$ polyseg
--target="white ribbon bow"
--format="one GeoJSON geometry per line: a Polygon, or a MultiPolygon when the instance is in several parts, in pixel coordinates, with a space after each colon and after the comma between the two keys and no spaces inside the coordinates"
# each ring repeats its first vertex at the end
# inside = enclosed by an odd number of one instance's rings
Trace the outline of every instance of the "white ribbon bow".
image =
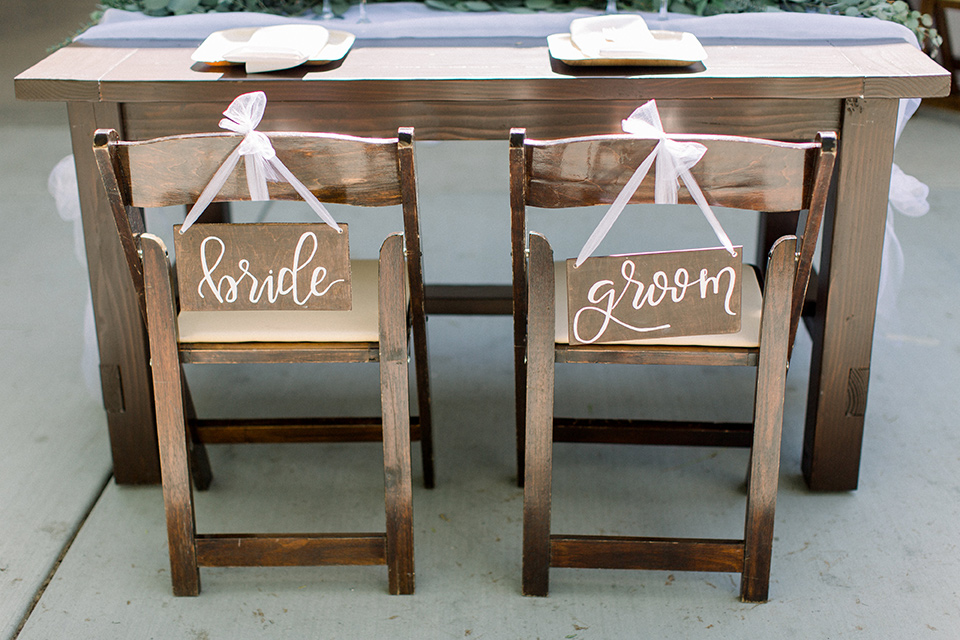
{"type": "Polygon", "coordinates": [[[580,251],[575,266],[579,267],[594,251],[609,231],[625,207],[636,192],[656,159],[655,204],[676,204],[678,200],[678,178],[682,179],[688,191],[701,210],[723,246],[731,255],[736,256],[736,252],[690,171],[707,151],[705,146],[695,142],[682,142],[670,139],[664,131],[655,101],[651,100],[634,111],[627,119],[622,121],[622,127],[625,132],[640,137],[659,138],[658,144],[635,171],[580,251]]]}
{"type": "Polygon", "coordinates": [[[244,134],[244,138],[221,165],[202,192],[198,200],[190,210],[180,230],[181,235],[194,223],[222,188],[241,157],[245,157],[246,175],[249,192],[252,201],[265,201],[270,199],[267,184],[268,180],[276,182],[284,180],[293,186],[297,192],[327,225],[342,233],[341,229],[329,212],[307,187],[297,179],[277,157],[269,138],[263,133],[255,130],[262,118],[267,100],[264,92],[258,91],[239,95],[223,113],[226,117],[218,123],[221,128],[244,134]]]}

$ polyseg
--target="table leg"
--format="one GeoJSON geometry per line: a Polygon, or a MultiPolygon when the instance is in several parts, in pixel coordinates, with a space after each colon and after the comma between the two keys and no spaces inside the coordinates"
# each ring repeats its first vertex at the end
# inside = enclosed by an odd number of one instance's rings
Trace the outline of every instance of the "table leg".
{"type": "Polygon", "coordinates": [[[76,165],[90,282],[99,348],[101,379],[111,445],[115,480],[122,484],[155,483],[160,481],[157,439],[151,386],[149,376],[147,341],[137,301],[124,259],[110,208],[99,177],[92,151],[93,133],[99,127],[110,127],[121,130],[122,121],[119,105],[106,103],[69,103],[68,108],[73,148],[76,165]]]}
{"type": "Polygon", "coordinates": [[[873,335],[898,102],[894,99],[848,99],[845,105],[838,158],[835,210],[827,215],[823,227],[823,245],[818,283],[816,314],[811,324],[813,344],[802,466],[807,485],[814,490],[853,490],[857,487],[873,335]]]}

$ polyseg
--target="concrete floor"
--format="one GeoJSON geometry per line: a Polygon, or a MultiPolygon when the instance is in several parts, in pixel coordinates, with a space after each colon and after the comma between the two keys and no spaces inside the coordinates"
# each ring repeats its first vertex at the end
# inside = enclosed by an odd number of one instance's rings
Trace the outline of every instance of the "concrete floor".
{"type": "MultiPolygon", "coordinates": [[[[410,597],[388,597],[383,568],[209,569],[202,572],[204,592],[195,600],[171,597],[162,504],[159,487],[117,487],[112,481],[103,410],[82,376],[85,273],[74,256],[74,229],[59,218],[45,182],[53,165],[70,151],[64,107],[13,102],[11,77],[43,56],[44,45],[65,38],[88,12],[83,5],[48,2],[55,14],[31,2],[19,30],[1,18],[3,78],[0,166],[3,268],[0,274],[0,350],[4,359],[0,399],[0,633],[2,638],[422,638],[960,638],[958,530],[960,526],[960,436],[956,427],[960,350],[955,317],[960,306],[960,266],[952,239],[960,235],[960,114],[923,109],[906,127],[896,162],[931,187],[929,215],[895,220],[906,263],[898,304],[877,323],[859,490],[848,494],[810,494],[801,482],[800,457],[810,339],[801,334],[789,376],[770,601],[758,606],[738,602],[738,577],[721,574],[553,570],[548,599],[520,597],[521,491],[515,487],[512,439],[512,380],[509,318],[432,317],[429,326],[437,437],[438,487],[430,492],[419,487],[419,456],[414,457],[417,593],[410,597]]],[[[568,531],[735,537],[742,523],[744,451],[696,449],[559,446],[556,453],[555,522],[568,531]]],[[[214,487],[198,499],[200,530],[248,527],[253,530],[374,529],[380,526],[381,475],[377,445],[213,447],[214,487]]],[[[418,146],[428,279],[496,282],[508,280],[504,144],[418,146]],[[454,228],[444,214],[455,206],[471,214],[454,228]],[[453,233],[471,239],[470,246],[447,241],[453,233]]],[[[748,400],[729,402],[749,380],[714,383],[715,372],[658,370],[636,372],[610,367],[591,370],[589,382],[575,382],[567,369],[559,372],[561,406],[590,403],[598,412],[672,414],[678,406],[696,412],[749,413],[748,400]]],[[[376,368],[355,367],[331,380],[325,369],[193,371],[190,375],[202,411],[298,403],[324,384],[326,404],[355,406],[367,390],[375,394],[376,368]]],[[[751,242],[752,226],[730,223],[734,241],[751,242]]],[[[691,216],[690,230],[706,226],[691,216]]]]}

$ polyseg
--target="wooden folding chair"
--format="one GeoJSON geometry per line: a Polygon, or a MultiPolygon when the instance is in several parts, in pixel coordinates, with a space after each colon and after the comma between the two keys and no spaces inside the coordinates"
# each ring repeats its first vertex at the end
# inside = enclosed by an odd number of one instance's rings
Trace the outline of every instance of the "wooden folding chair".
{"type": "MultiPolygon", "coordinates": [[[[555,264],[551,247],[545,236],[527,231],[527,207],[554,209],[612,203],[636,168],[653,150],[659,140],[619,135],[541,141],[525,139],[524,129],[513,129],[510,141],[510,167],[519,465],[524,485],[523,594],[545,596],[548,591],[549,567],[717,571],[741,573],[741,598],[747,602],[767,599],[777,482],[784,387],[790,351],[796,334],[835,157],[836,139],[833,133],[820,133],[816,142],[795,144],[722,136],[669,136],[677,140],[701,142],[708,150],[691,171],[711,205],[771,213],[807,211],[794,235],[779,238],[771,252],[763,286],[748,265],[743,267],[741,317],[755,316],[754,326],[744,321],[739,333],[728,336],[693,336],[573,345],[566,315],[566,272],[555,264]],[[744,540],[619,537],[550,534],[553,441],[751,447],[744,540]],[[758,368],[754,423],[735,424],[568,418],[554,417],[554,363],[607,363],[750,366],[758,368]]],[[[653,175],[649,175],[629,202],[654,202],[653,175]]],[[[693,202],[686,189],[679,190],[679,203],[693,202]]]]}
{"type": "MultiPolygon", "coordinates": [[[[174,595],[198,595],[200,566],[388,565],[390,594],[413,593],[414,581],[410,439],[421,438],[425,485],[434,485],[423,288],[412,129],[400,129],[396,139],[372,139],[330,134],[268,133],[277,157],[320,201],[368,207],[401,205],[403,233],[386,236],[377,260],[351,260],[336,231],[322,222],[300,225],[194,224],[182,237],[184,243],[174,277],[161,239],[145,232],[142,208],[194,203],[212,175],[244,137],[236,134],[183,135],[138,142],[121,142],[114,130],[97,130],[94,150],[141,305],[149,339],[174,595]],[[210,479],[203,445],[213,443],[374,441],[383,440],[386,517],[386,532],[342,534],[196,534],[192,482],[203,489],[210,479]],[[341,363],[379,362],[382,415],[369,418],[296,418],[197,420],[182,371],[183,364],[232,363],[341,363]],[[412,327],[419,402],[419,419],[410,416],[408,392],[408,341],[412,327]],[[348,280],[353,288],[335,304],[315,310],[299,310],[312,298],[326,300],[348,280]],[[212,301],[216,309],[234,308],[217,300],[249,299],[245,310],[194,310],[212,301]],[[335,276],[333,266],[306,261],[307,254],[319,261],[338,254],[345,277],[335,276]]],[[[250,200],[241,162],[216,197],[217,202],[250,200]]],[[[269,185],[271,199],[300,200],[292,185],[280,181],[269,185]]]]}

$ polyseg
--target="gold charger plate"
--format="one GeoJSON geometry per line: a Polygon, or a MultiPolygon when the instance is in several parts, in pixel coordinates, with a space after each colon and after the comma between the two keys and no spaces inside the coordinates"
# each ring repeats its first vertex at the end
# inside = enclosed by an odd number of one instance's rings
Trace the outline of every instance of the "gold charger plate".
{"type": "Polygon", "coordinates": [[[590,57],[583,53],[573,42],[570,33],[554,34],[547,37],[548,47],[552,57],[572,66],[688,66],[706,59],[707,55],[699,41],[693,34],[685,32],[654,30],[650,32],[656,42],[656,47],[648,52],[622,57],[590,57]]]}
{"type": "MultiPolygon", "coordinates": [[[[223,56],[229,52],[249,42],[253,34],[259,27],[248,27],[231,29],[215,32],[209,35],[191,56],[192,60],[214,66],[238,64],[225,60],[223,56]]],[[[355,40],[355,36],[348,32],[333,30],[328,30],[328,38],[326,43],[318,53],[308,58],[305,64],[324,64],[336,61],[345,57],[355,40]]]]}

